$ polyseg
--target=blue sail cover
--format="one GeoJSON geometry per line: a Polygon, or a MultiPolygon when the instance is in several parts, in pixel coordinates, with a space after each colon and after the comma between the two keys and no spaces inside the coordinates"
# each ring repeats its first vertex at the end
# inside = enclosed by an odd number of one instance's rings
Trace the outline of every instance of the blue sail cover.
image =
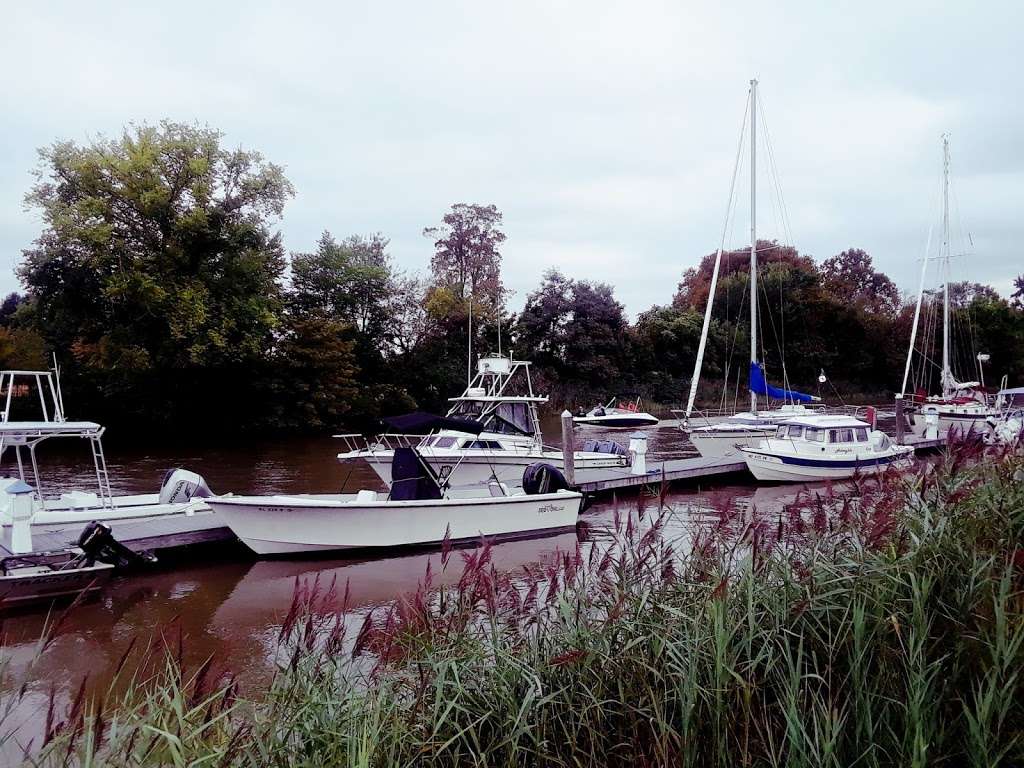
{"type": "Polygon", "coordinates": [[[779,400],[805,403],[814,401],[818,398],[804,393],[773,387],[766,380],[762,364],[751,362],[749,376],[749,388],[751,392],[779,400]]]}

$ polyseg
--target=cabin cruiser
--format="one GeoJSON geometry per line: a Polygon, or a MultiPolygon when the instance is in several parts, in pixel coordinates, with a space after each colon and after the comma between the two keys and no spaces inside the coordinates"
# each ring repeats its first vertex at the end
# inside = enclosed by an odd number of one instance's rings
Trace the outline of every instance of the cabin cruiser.
{"type": "Polygon", "coordinates": [[[0,527],[14,524],[16,518],[29,517],[30,530],[62,525],[85,524],[95,520],[107,522],[209,511],[203,498],[212,495],[203,478],[187,470],[175,469],[167,472],[158,492],[149,494],[115,495],[112,491],[102,440],[106,428],[92,421],[70,421],[65,418],[63,399],[56,371],[0,371],[0,396],[4,404],[0,416],[0,459],[11,458],[17,477],[0,477],[0,527]],[[53,489],[40,471],[38,453],[40,445],[55,438],[69,438],[85,441],[91,452],[95,476],[95,490],[53,489]],[[22,405],[19,401],[32,398],[33,388],[38,396],[38,419],[29,421],[11,419],[14,407],[22,405]],[[31,505],[23,511],[16,502],[17,490],[21,484],[28,484],[31,490],[31,505]]]}
{"type": "Polygon", "coordinates": [[[641,411],[641,402],[638,394],[628,396],[614,396],[607,404],[597,406],[584,414],[574,417],[573,422],[579,425],[609,428],[640,428],[656,426],[660,420],[649,413],[641,411]]]}
{"type": "Polygon", "coordinates": [[[493,479],[487,486],[455,487],[434,471],[430,462],[414,447],[398,447],[392,452],[391,487],[387,494],[365,489],[353,494],[249,496],[225,496],[209,499],[210,506],[239,539],[258,555],[284,555],[333,550],[357,550],[434,545],[441,543],[473,540],[482,536],[502,538],[547,534],[575,527],[584,496],[570,489],[561,473],[550,464],[538,463],[526,467],[518,492],[493,479]]]}
{"type": "MultiPolygon", "coordinates": [[[[561,449],[544,445],[537,408],[548,399],[533,393],[528,362],[494,356],[478,359],[476,374],[463,394],[450,400],[453,404],[444,418],[418,413],[383,420],[393,431],[375,437],[359,447],[360,435],[335,435],[345,441],[348,450],[337,455],[339,461],[365,460],[386,485],[390,485],[392,461],[396,447],[414,447],[439,476],[446,479],[458,466],[458,484],[471,486],[485,484],[494,479],[512,486],[519,486],[525,468],[534,462],[544,462],[564,470],[564,461],[561,449]],[[512,394],[518,388],[526,391],[523,395],[512,394]]],[[[589,441],[574,456],[574,467],[579,469],[629,466],[629,455],[623,447],[610,441],[589,441]]]]}
{"type": "Polygon", "coordinates": [[[891,466],[901,468],[908,465],[914,453],[914,447],[895,445],[885,433],[872,429],[868,423],[849,416],[837,415],[812,415],[792,418],[777,426],[774,435],[763,440],[756,447],[744,447],[740,449],[749,470],[757,480],[792,482],[850,478],[857,474],[876,473],[891,466]]]}

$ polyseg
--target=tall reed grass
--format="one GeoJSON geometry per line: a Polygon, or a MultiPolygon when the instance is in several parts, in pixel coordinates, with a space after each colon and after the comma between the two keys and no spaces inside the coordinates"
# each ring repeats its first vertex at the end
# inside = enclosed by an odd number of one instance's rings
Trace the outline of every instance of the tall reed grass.
{"type": "Polygon", "coordinates": [[[463,568],[456,587],[435,590],[429,570],[417,595],[352,621],[344,589],[300,582],[280,633],[280,669],[266,693],[240,698],[231,676],[209,664],[186,673],[172,639],[127,655],[120,675],[132,678],[125,694],[85,701],[79,697],[47,726],[46,742],[31,760],[38,765],[509,766],[841,766],[1008,765],[1024,763],[1024,691],[1021,680],[1024,641],[1024,458],[1018,453],[981,454],[978,448],[956,445],[940,463],[910,474],[858,481],[854,489],[805,494],[779,514],[726,508],[694,528],[683,552],[665,531],[665,499],[646,500],[617,516],[611,534],[516,575],[495,569],[488,541],[469,552],[443,551],[443,568],[463,568]]]}

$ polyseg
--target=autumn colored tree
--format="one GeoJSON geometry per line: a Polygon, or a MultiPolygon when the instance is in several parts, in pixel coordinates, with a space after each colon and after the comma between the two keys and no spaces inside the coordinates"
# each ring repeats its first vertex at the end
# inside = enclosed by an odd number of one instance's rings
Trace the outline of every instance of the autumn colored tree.
{"type": "Polygon", "coordinates": [[[504,291],[500,275],[501,259],[500,246],[507,239],[501,229],[502,215],[495,205],[453,204],[450,212],[445,215],[440,226],[425,228],[424,235],[434,241],[435,252],[431,261],[431,268],[436,285],[447,289],[461,300],[471,299],[485,311],[499,312],[504,304],[504,291]]]}
{"type": "Polygon", "coordinates": [[[821,266],[824,287],[835,296],[845,297],[850,301],[858,303],[869,311],[894,315],[899,309],[902,303],[900,292],[890,278],[874,269],[872,257],[861,249],[849,249],[824,261],[821,266]]]}

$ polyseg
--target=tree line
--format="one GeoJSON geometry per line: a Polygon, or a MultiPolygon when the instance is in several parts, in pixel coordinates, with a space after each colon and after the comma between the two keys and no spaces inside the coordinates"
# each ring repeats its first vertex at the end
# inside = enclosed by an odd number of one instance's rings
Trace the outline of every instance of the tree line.
{"type": "MultiPolygon", "coordinates": [[[[634,390],[659,403],[681,402],[692,372],[715,253],[685,271],[672,299],[630,321],[610,286],[549,269],[518,314],[508,313],[501,275],[502,215],[495,205],[458,203],[422,233],[434,244],[427,274],[410,274],[395,267],[381,232],[337,237],[326,230],[310,250],[288,253],[276,228],[294,191],[281,168],[255,152],[224,147],[219,131],[165,120],[158,125],[130,126],[119,136],[80,145],[66,140],[44,148],[26,203],[42,217],[42,231],[24,254],[17,272],[24,288],[0,304],[0,366],[42,368],[57,356],[72,414],[158,434],[210,428],[229,433],[371,429],[383,415],[413,408],[439,409],[465,385],[471,314],[474,350],[485,352],[502,346],[535,363],[536,382],[557,407],[584,407],[619,391],[634,390]]],[[[789,246],[761,240],[758,244],[763,353],[769,375],[799,388],[818,387],[826,397],[888,396],[899,386],[914,308],[862,250],[850,249],[819,263],[789,246]]],[[[1024,381],[1024,274],[1009,301],[982,284],[953,285],[955,326],[967,335],[963,350],[988,352],[985,375],[1024,381]]],[[[746,374],[748,251],[724,254],[709,335],[702,397],[709,405],[742,390],[746,374]]],[[[924,323],[924,351],[935,350],[936,328],[924,323]]],[[[933,359],[917,382],[934,380],[933,359]]],[[[960,367],[977,365],[964,351],[960,367]]]]}

